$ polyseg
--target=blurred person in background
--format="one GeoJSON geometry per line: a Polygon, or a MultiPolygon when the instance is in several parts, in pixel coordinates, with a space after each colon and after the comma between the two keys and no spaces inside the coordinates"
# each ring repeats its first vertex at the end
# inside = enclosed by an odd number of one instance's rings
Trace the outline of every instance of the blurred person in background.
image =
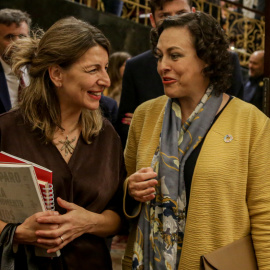
{"type": "MultiPolygon", "coordinates": [[[[256,8],[257,10],[264,13],[265,11],[265,0],[258,0],[256,8]]],[[[261,20],[259,19],[261,19],[261,15],[256,13],[255,15],[255,19],[261,20]]]]}
{"type": "MultiPolygon", "coordinates": [[[[105,11],[116,15],[120,17],[122,12],[123,5],[123,1],[119,0],[102,0],[102,2],[104,5],[104,7],[105,11]]],[[[91,7],[93,8],[97,8],[98,0],[92,0],[91,3],[91,7]]],[[[87,0],[83,0],[83,3],[86,4],[87,4],[88,1],[87,0]]],[[[81,2],[78,0],[76,0],[76,2],[81,2]]]]}
{"type": "Polygon", "coordinates": [[[123,4],[124,2],[120,0],[103,0],[105,11],[116,15],[120,17],[122,12],[123,4]]]}
{"type": "Polygon", "coordinates": [[[249,61],[249,73],[248,71],[249,76],[248,80],[245,84],[244,89],[243,101],[244,100],[254,105],[261,110],[263,109],[263,90],[264,82],[263,84],[264,68],[264,52],[265,51],[261,50],[260,51],[256,51],[251,54],[249,61]]]}
{"type": "Polygon", "coordinates": [[[11,69],[10,62],[10,55],[4,54],[7,48],[10,44],[18,39],[24,38],[29,36],[31,21],[29,14],[20,10],[14,9],[1,9],[0,12],[0,114],[9,111],[13,107],[15,107],[18,103],[22,89],[28,82],[28,78],[27,73],[24,68],[20,72],[19,78],[11,69]]]}
{"type": "Polygon", "coordinates": [[[110,78],[111,82],[111,84],[109,88],[105,89],[104,94],[105,95],[114,99],[117,103],[119,105],[122,89],[122,81],[126,63],[127,60],[131,58],[130,54],[126,52],[116,52],[110,55],[109,61],[108,74],[110,78]]]}

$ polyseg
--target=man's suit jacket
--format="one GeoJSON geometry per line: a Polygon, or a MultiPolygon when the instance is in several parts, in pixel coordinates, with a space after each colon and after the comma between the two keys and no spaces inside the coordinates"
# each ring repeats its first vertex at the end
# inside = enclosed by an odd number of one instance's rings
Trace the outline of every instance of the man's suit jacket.
{"type": "Polygon", "coordinates": [[[6,79],[3,68],[1,62],[0,64],[0,114],[9,111],[11,108],[11,103],[8,88],[7,84],[6,79]]]}
{"type": "Polygon", "coordinates": [[[240,64],[238,56],[239,55],[235,52],[230,52],[231,62],[233,69],[232,71],[231,84],[230,88],[226,91],[227,94],[243,99],[243,92],[244,82],[240,64]]]}
{"type": "Polygon", "coordinates": [[[105,96],[102,95],[100,101],[100,107],[104,117],[108,119],[113,125],[114,127],[116,122],[118,110],[117,102],[113,99],[109,97],[105,96]]]}
{"type": "Polygon", "coordinates": [[[151,51],[149,50],[127,61],[124,74],[123,80],[122,93],[120,101],[118,114],[117,121],[117,130],[121,138],[122,143],[124,148],[127,137],[129,126],[125,124],[122,124],[121,120],[125,117],[125,113],[133,113],[138,106],[142,103],[148,100],[155,98],[159,96],[164,95],[164,91],[162,82],[160,77],[157,71],[157,59],[153,55],[151,51]]]}
{"type": "Polygon", "coordinates": [[[263,111],[263,91],[264,89],[263,76],[260,76],[256,78],[249,78],[244,87],[244,89],[243,100],[252,104],[262,111],[263,111]]]}

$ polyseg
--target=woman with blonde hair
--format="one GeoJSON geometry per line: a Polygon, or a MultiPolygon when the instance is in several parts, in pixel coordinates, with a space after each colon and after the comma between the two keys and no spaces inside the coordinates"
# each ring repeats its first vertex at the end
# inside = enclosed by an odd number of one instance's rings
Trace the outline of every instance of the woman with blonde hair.
{"type": "Polygon", "coordinates": [[[122,80],[124,72],[126,62],[131,56],[129,53],[125,52],[116,52],[110,55],[109,61],[108,74],[110,78],[111,82],[110,86],[107,90],[105,94],[110,97],[117,101],[118,107],[119,105],[122,89],[122,80]]]}
{"type": "MultiPolygon", "coordinates": [[[[35,257],[27,258],[23,255],[24,249],[20,249],[14,263],[21,265],[27,261],[36,269],[112,269],[109,251],[106,245],[105,237],[117,233],[121,226],[121,202],[122,184],[125,173],[123,162],[121,144],[117,135],[110,123],[102,117],[99,107],[99,103],[103,90],[111,84],[107,73],[109,50],[110,45],[106,38],[99,30],[85,22],[71,17],[57,21],[41,38],[25,38],[14,44],[12,58],[14,73],[18,72],[22,66],[27,66],[31,84],[23,90],[21,104],[17,109],[0,116],[0,149],[11,154],[38,164],[53,171],[54,194],[57,199],[56,212],[51,211],[35,214],[16,227],[14,238],[8,239],[21,247],[37,246],[47,249],[48,254],[61,250],[61,256],[55,259],[35,257]]],[[[8,224],[0,221],[0,232],[8,224]]]]}

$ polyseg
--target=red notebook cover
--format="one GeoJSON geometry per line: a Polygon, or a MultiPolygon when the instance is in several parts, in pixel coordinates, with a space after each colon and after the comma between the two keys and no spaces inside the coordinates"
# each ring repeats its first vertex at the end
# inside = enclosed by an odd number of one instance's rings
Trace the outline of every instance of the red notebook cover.
{"type": "Polygon", "coordinates": [[[34,163],[20,158],[12,155],[2,151],[0,153],[0,162],[5,163],[25,163],[30,164],[33,166],[38,180],[44,181],[50,183],[48,184],[52,184],[52,171],[51,171],[46,168],[34,163]]]}
{"type": "MultiPolygon", "coordinates": [[[[54,210],[54,199],[53,194],[52,175],[52,171],[46,168],[34,163],[15,156],[5,152],[1,151],[0,154],[0,163],[24,163],[32,165],[35,171],[36,176],[39,181],[38,182],[38,183],[40,187],[40,191],[43,197],[43,200],[48,211],[49,210],[54,210]]],[[[49,254],[46,251],[46,250],[40,247],[35,247],[35,252],[36,256],[47,257],[53,257],[57,256],[57,257],[61,255],[60,251],[55,252],[57,253],[49,254]]]]}

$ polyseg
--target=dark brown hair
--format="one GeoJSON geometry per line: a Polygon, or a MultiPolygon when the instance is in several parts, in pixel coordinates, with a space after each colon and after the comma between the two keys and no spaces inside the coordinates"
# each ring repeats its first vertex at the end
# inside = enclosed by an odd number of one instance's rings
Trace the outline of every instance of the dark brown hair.
{"type": "Polygon", "coordinates": [[[173,27],[184,27],[188,29],[193,39],[193,43],[199,58],[209,65],[203,69],[203,74],[210,79],[210,83],[214,86],[214,90],[217,95],[227,90],[230,86],[230,79],[232,67],[230,62],[231,60],[230,54],[228,50],[229,46],[228,39],[223,30],[218,23],[212,16],[202,12],[197,12],[193,13],[185,13],[185,14],[168,17],[155,29],[151,29],[151,40],[153,52],[154,52],[159,38],[161,34],[165,29],[173,27]]]}
{"type": "MultiPolygon", "coordinates": [[[[150,0],[149,5],[151,9],[151,13],[154,15],[155,10],[160,9],[162,10],[163,8],[164,3],[167,2],[171,2],[176,0],[150,0]]],[[[187,3],[190,7],[191,9],[192,5],[192,0],[183,0],[187,2],[187,3]]]]}

